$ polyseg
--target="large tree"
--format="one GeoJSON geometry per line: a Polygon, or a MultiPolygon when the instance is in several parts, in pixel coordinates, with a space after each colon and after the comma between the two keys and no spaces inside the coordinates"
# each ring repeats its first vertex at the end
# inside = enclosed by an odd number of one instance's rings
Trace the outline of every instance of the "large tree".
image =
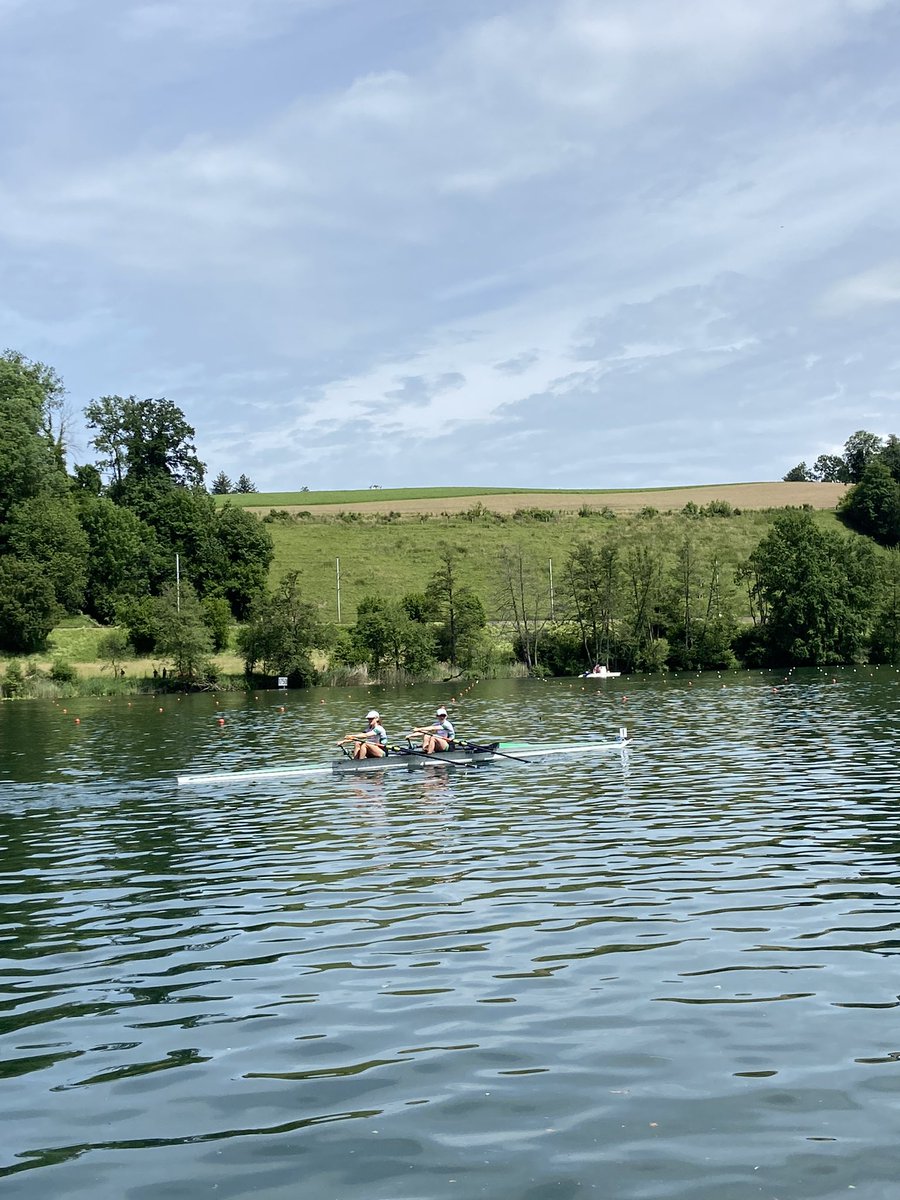
{"type": "Polygon", "coordinates": [[[0,356],[0,528],[16,503],[37,497],[61,496],[67,491],[67,483],[63,462],[64,449],[60,435],[52,430],[53,413],[61,402],[62,385],[55,373],[43,364],[31,362],[16,352],[8,351],[0,356]]]}
{"type": "Polygon", "coordinates": [[[53,587],[37,563],[0,555],[0,646],[10,653],[31,653],[39,650],[62,612],[56,600],[53,587]]]}
{"type": "Polygon", "coordinates": [[[857,483],[861,480],[867,466],[883,450],[883,444],[880,437],[864,430],[858,430],[850,436],[845,444],[843,456],[850,483],[857,483]]]}
{"type": "Polygon", "coordinates": [[[5,568],[2,586],[6,591],[0,629],[0,648],[14,651],[38,648],[57,617],[65,611],[75,611],[81,603],[85,580],[87,545],[78,523],[64,464],[65,447],[60,416],[64,389],[54,370],[10,350],[0,357],[0,552],[5,568]]]}
{"type": "Polygon", "coordinates": [[[21,502],[11,510],[5,532],[8,551],[21,560],[33,563],[52,586],[59,606],[67,612],[77,612],[83,603],[88,567],[88,540],[79,522],[76,508],[68,495],[51,497],[35,497],[21,502]]]}
{"type": "Polygon", "coordinates": [[[117,500],[128,495],[129,486],[149,480],[163,479],[185,488],[202,487],[205,468],[197,456],[193,440],[195,433],[179,407],[167,399],[139,399],[133,396],[105,396],[87,405],[85,412],[88,426],[95,431],[92,443],[100,456],[100,467],[109,473],[111,495],[117,500]]]}
{"type": "Polygon", "coordinates": [[[111,622],[115,617],[116,607],[127,597],[139,597],[148,594],[164,562],[154,530],[129,509],[116,505],[108,498],[79,492],[79,518],[88,542],[87,576],[85,594],[85,611],[103,622],[111,622]]]}
{"type": "Polygon", "coordinates": [[[880,457],[874,457],[866,466],[859,481],[848,492],[839,506],[839,513],[851,527],[886,546],[896,546],[900,540],[900,484],[892,475],[887,463],[880,457]]]}
{"type": "Polygon", "coordinates": [[[872,615],[877,599],[877,572],[874,551],[866,541],[819,529],[808,511],[788,511],[776,517],[770,530],[749,558],[765,606],[764,639],[771,661],[787,664],[814,665],[853,661],[865,655],[872,615]]]}

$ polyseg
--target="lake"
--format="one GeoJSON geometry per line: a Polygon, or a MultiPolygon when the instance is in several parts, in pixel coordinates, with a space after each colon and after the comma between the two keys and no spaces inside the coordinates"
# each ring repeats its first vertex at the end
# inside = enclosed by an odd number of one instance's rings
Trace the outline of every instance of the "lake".
{"type": "Polygon", "coordinates": [[[272,1200],[557,1200],[593,1196],[632,1200],[895,1200],[900,1176],[900,760],[900,673],[890,668],[775,673],[750,672],[643,679],[480,682],[450,703],[455,686],[0,704],[0,1072],[3,1080],[0,1185],[4,1197],[34,1200],[137,1200],[256,1197],[272,1200]],[[609,738],[625,723],[634,744],[583,758],[179,789],[175,775],[329,759],[333,742],[378,706],[392,737],[429,718],[437,700],[445,700],[462,736],[543,740],[609,738]]]}

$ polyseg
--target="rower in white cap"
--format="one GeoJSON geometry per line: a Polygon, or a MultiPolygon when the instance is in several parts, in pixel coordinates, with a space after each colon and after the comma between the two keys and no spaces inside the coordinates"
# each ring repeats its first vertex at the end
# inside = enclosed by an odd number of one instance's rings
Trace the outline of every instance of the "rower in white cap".
{"type": "Polygon", "coordinates": [[[412,730],[412,734],[423,734],[422,747],[424,753],[429,754],[453,749],[455,737],[454,727],[448,718],[446,707],[440,706],[436,711],[436,722],[426,727],[418,727],[412,730]]]}
{"type": "Polygon", "coordinates": [[[380,721],[380,715],[377,710],[372,709],[366,714],[367,728],[364,733],[349,733],[336,744],[340,746],[352,740],[356,743],[352,756],[355,760],[370,757],[383,758],[387,753],[387,734],[380,721]]]}

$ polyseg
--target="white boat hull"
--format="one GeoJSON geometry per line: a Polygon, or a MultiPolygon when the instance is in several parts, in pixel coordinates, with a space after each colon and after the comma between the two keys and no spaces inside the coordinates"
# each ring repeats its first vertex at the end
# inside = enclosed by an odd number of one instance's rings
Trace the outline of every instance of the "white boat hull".
{"type": "Polygon", "coordinates": [[[452,770],[479,766],[500,760],[529,761],[539,758],[580,754],[589,759],[598,753],[627,747],[632,742],[623,728],[614,740],[548,744],[544,745],[514,742],[483,743],[470,750],[460,747],[453,751],[426,755],[422,752],[390,754],[386,757],[359,760],[343,757],[324,764],[304,766],[285,766],[195,775],[177,776],[177,785],[188,787],[272,780],[284,781],[330,774],[360,774],[395,769],[423,769],[442,767],[452,770]]]}

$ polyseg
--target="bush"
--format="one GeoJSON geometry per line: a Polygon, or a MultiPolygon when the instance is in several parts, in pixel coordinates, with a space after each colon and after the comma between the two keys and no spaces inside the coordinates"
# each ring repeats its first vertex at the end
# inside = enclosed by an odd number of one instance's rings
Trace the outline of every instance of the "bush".
{"type": "Polygon", "coordinates": [[[55,659],[49,673],[50,680],[60,683],[75,683],[79,677],[73,665],[62,659],[55,659]]]}
{"type": "Polygon", "coordinates": [[[4,694],[9,697],[15,697],[21,695],[24,689],[25,681],[21,666],[17,660],[11,660],[7,665],[3,687],[4,694]]]}
{"type": "Polygon", "coordinates": [[[204,599],[201,603],[202,621],[211,634],[212,639],[213,651],[218,653],[227,649],[231,635],[232,621],[231,609],[228,601],[221,597],[204,599]]]}
{"type": "Polygon", "coordinates": [[[513,520],[526,520],[542,522],[552,522],[556,519],[556,515],[552,510],[535,507],[529,507],[527,508],[517,508],[513,515],[513,520]]]}
{"type": "Polygon", "coordinates": [[[734,508],[729,502],[722,500],[713,500],[704,508],[700,510],[703,515],[717,517],[730,517],[739,515],[740,510],[734,508]]]}
{"type": "Polygon", "coordinates": [[[585,650],[581,635],[577,627],[562,624],[544,629],[538,644],[538,656],[540,662],[547,672],[555,676],[570,676],[580,674],[584,667],[585,650]]]}

